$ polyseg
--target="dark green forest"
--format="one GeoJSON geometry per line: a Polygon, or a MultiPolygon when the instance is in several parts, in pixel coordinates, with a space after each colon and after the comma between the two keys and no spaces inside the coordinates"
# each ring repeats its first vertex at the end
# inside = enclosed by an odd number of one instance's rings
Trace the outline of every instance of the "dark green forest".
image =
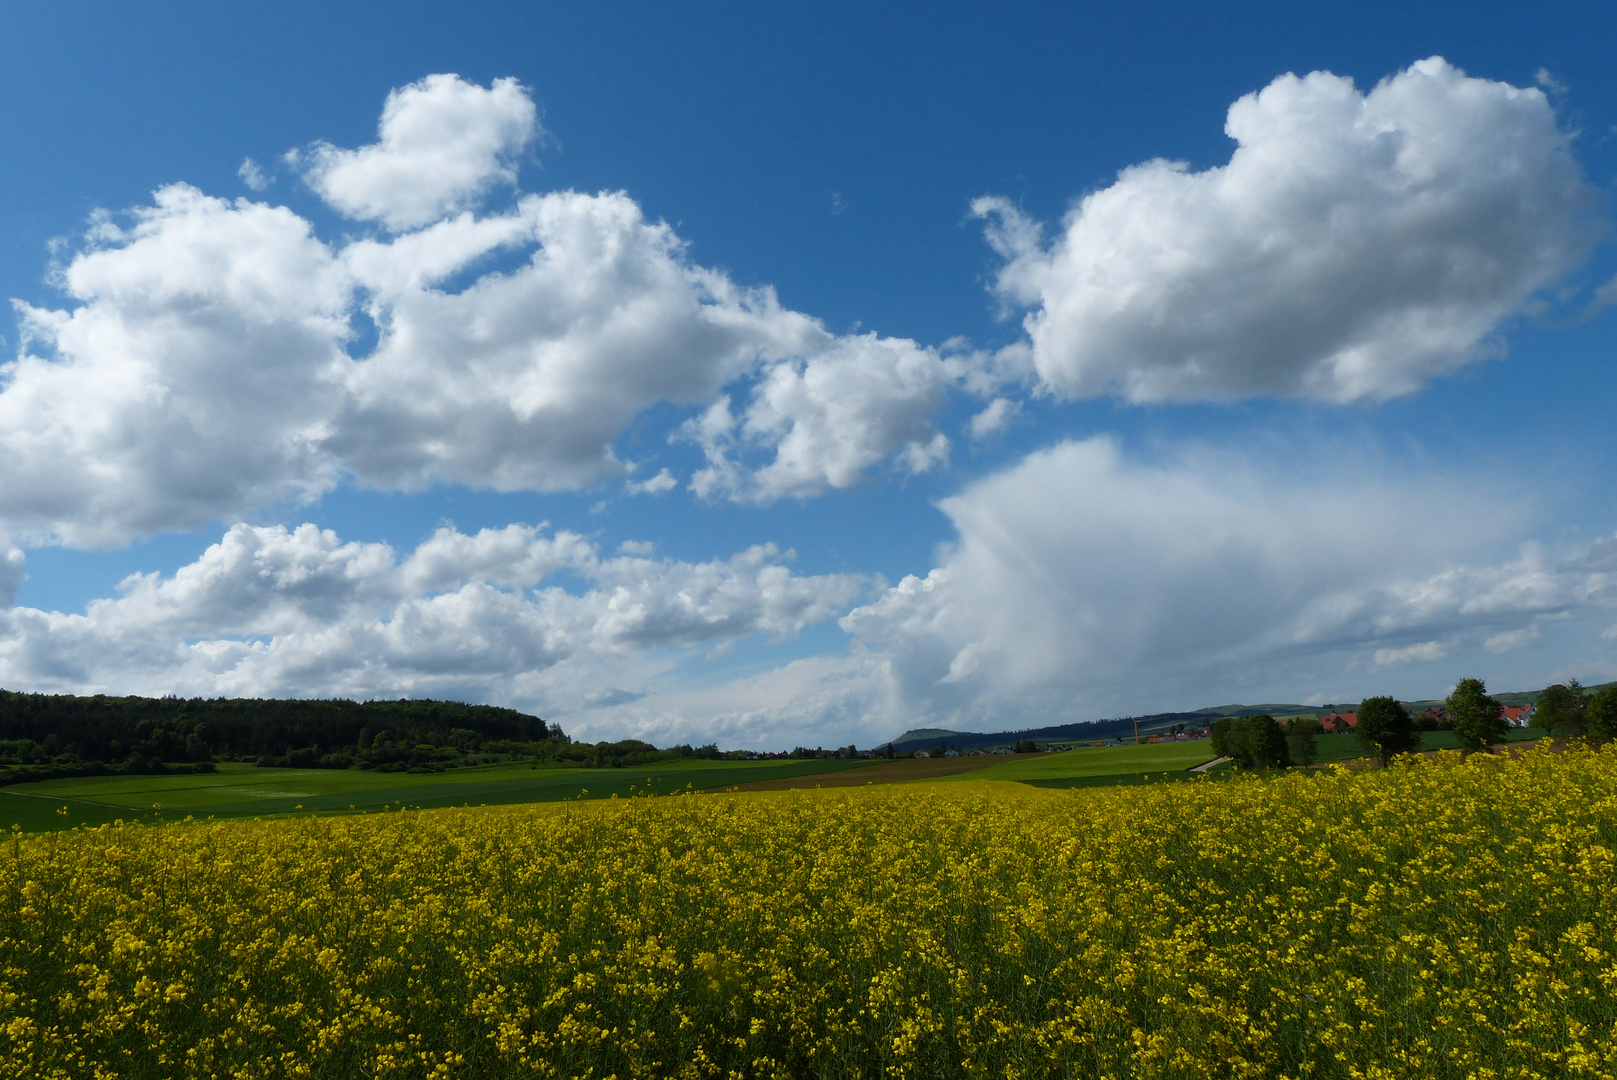
{"type": "Polygon", "coordinates": [[[570,755],[571,743],[560,729],[534,716],[505,708],[432,700],[356,701],[337,699],[300,700],[48,695],[0,691],[0,782],[100,772],[153,772],[206,769],[219,760],[250,761],[269,766],[420,770],[508,757],[556,758],[570,755]]]}

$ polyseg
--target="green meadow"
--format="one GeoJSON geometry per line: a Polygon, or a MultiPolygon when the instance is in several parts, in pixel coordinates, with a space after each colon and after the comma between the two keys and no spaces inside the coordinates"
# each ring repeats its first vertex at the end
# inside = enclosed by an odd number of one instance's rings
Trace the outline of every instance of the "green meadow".
{"type": "MultiPolygon", "coordinates": [[[[1128,785],[1189,776],[1189,769],[1214,759],[1209,740],[1189,740],[1137,745],[1132,744],[1080,747],[1054,754],[1019,758],[953,778],[959,780],[1005,780],[1052,788],[1128,785]]],[[[1322,734],[1316,737],[1318,763],[1341,762],[1365,758],[1366,750],[1353,733],[1322,734]]],[[[1423,732],[1421,750],[1459,749],[1459,741],[1451,731],[1423,732]]],[[[1536,728],[1513,729],[1505,735],[1508,743],[1540,738],[1545,733],[1536,728]]]]}
{"type": "Polygon", "coordinates": [[[872,762],[826,759],[759,762],[676,761],[629,768],[579,769],[507,764],[461,768],[439,773],[413,774],[353,770],[260,768],[238,763],[222,763],[216,773],[93,777],[37,782],[0,789],[0,826],[19,825],[26,831],[94,825],[120,818],[249,817],[303,812],[364,811],[396,806],[431,807],[524,803],[661,794],[763,780],[811,775],[867,766],[872,762]]]}
{"type": "MultiPolygon", "coordinates": [[[[241,763],[222,763],[216,773],[90,777],[37,782],[0,789],[0,826],[16,825],[29,832],[136,819],[263,817],[303,812],[360,812],[405,806],[425,808],[632,797],[810,777],[884,764],[879,760],[673,761],[632,768],[586,769],[507,764],[462,768],[439,773],[416,774],[353,770],[261,768],[241,763]]],[[[1135,782],[1182,774],[1211,756],[1207,741],[1083,748],[989,764],[958,779],[1018,781],[1046,788],[1135,782]]]]}
{"type": "MultiPolygon", "coordinates": [[[[261,817],[303,812],[361,812],[403,806],[426,808],[632,797],[808,777],[881,765],[883,760],[695,761],[689,759],[628,768],[582,768],[500,764],[421,774],[350,770],[261,768],[241,763],[222,763],[216,773],[93,777],[46,781],[0,788],[0,827],[15,825],[30,832],[137,819],[261,817]]],[[[997,762],[937,782],[999,780],[1052,788],[1128,785],[1188,777],[1190,769],[1213,758],[1208,740],[1088,747],[997,762]]],[[[1365,750],[1351,733],[1318,736],[1318,760],[1323,763],[1363,758],[1365,750]]],[[[1451,732],[1424,732],[1422,749],[1450,749],[1459,745],[1451,732]]],[[[1530,728],[1510,731],[1509,742],[1537,738],[1542,732],[1530,728]]]]}
{"type": "Polygon", "coordinates": [[[1180,774],[1214,758],[1208,740],[1190,740],[1182,742],[1171,742],[1081,747],[1057,753],[1009,761],[964,775],[960,779],[1016,781],[1042,787],[1100,786],[1105,784],[1138,782],[1155,774],[1180,774]]]}
{"type": "MultiPolygon", "coordinates": [[[[1324,734],[1316,736],[1318,755],[1316,760],[1321,763],[1353,760],[1369,756],[1364,746],[1352,732],[1324,734]]],[[[1452,731],[1421,731],[1420,751],[1459,749],[1461,744],[1452,731]]],[[[1505,735],[1505,742],[1522,742],[1541,738],[1546,734],[1540,727],[1510,728],[1505,735]]]]}

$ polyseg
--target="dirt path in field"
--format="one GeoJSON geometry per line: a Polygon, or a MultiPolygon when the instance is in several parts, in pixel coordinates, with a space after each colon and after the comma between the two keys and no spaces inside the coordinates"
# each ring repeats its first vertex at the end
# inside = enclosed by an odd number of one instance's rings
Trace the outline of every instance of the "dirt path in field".
{"type": "Polygon", "coordinates": [[[1529,741],[1490,745],[1490,752],[1499,753],[1521,754],[1543,746],[1553,753],[1565,753],[1577,739],[1565,737],[1556,737],[1552,739],[1542,738],[1529,741]]]}
{"type": "Polygon", "coordinates": [[[1006,762],[1038,756],[1001,754],[952,758],[882,760],[872,765],[826,774],[818,774],[730,785],[708,789],[714,792],[743,791],[766,791],[824,787],[860,786],[937,778],[975,771],[1006,762]]]}

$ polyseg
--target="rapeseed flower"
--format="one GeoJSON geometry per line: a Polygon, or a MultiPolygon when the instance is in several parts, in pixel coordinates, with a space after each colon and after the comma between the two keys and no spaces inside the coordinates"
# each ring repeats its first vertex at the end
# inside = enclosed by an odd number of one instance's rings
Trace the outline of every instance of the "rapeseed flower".
{"type": "Polygon", "coordinates": [[[258,822],[129,824],[14,838],[0,860],[0,1060],[16,1079],[282,1077],[1606,1077],[1617,1074],[1617,750],[1496,758],[1450,755],[1380,770],[1068,791],[967,784],[638,799],[606,804],[465,809],[258,822]]]}

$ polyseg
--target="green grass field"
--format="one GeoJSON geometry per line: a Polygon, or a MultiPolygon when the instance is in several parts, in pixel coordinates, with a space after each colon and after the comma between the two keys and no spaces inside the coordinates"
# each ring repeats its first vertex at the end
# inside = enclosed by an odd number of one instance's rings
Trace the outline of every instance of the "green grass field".
{"type": "Polygon", "coordinates": [[[18,827],[30,833],[88,825],[93,826],[135,816],[126,810],[94,803],[71,801],[40,795],[24,794],[13,788],[0,789],[0,828],[18,827]]]}
{"type": "Polygon", "coordinates": [[[766,762],[686,761],[629,768],[544,768],[507,764],[472,767],[431,774],[386,773],[355,770],[262,769],[228,762],[211,774],[94,777],[46,781],[0,789],[0,827],[16,824],[28,832],[97,824],[119,818],[262,816],[307,811],[367,810],[399,805],[422,807],[505,804],[619,797],[710,788],[728,784],[817,774],[870,765],[869,761],[789,760],[766,762]]]}
{"type": "MultiPolygon", "coordinates": [[[[695,762],[686,760],[625,769],[578,769],[506,764],[465,768],[430,774],[384,773],[354,770],[261,769],[247,764],[224,763],[216,773],[95,777],[45,781],[0,789],[0,827],[16,824],[29,833],[118,820],[272,816],[291,813],[367,811],[393,806],[433,807],[507,804],[634,796],[789,779],[871,767],[881,761],[800,760],[765,762],[695,762]]],[[[1211,756],[1206,741],[1083,748],[993,764],[959,779],[1016,781],[1046,788],[1141,782],[1164,774],[1178,775],[1211,756]]]]}
{"type": "MultiPolygon", "coordinates": [[[[1183,742],[1079,748],[1061,753],[1009,762],[953,779],[964,780],[1011,780],[1042,787],[1086,787],[1123,786],[1187,777],[1187,769],[1213,759],[1211,745],[1206,739],[1183,742]]],[[[1318,763],[1353,761],[1367,756],[1364,747],[1353,733],[1317,735],[1318,763]]],[[[1423,732],[1421,751],[1459,749],[1460,743],[1451,731],[1423,732]]],[[[1504,741],[1521,742],[1543,737],[1541,728],[1510,729],[1504,741]]],[[[1234,770],[1228,763],[1209,771],[1211,778],[1227,778],[1234,770]]]]}
{"type": "MultiPolygon", "coordinates": [[[[1347,761],[1369,756],[1355,734],[1350,733],[1323,734],[1316,737],[1318,752],[1317,762],[1347,761]]],[[[1421,750],[1459,749],[1461,743],[1451,731],[1421,732],[1421,750]]],[[[1510,729],[1505,736],[1505,742],[1519,742],[1541,738],[1545,733],[1541,728],[1530,727],[1518,729],[1510,729]]]]}
{"type": "MultiPolygon", "coordinates": [[[[621,797],[781,780],[872,767],[881,761],[796,760],[749,762],[683,760],[633,768],[580,769],[501,764],[422,774],[342,770],[265,769],[228,762],[211,774],[94,777],[47,781],[0,788],[0,827],[15,825],[33,832],[133,819],[271,816],[299,812],[338,812],[375,810],[391,806],[433,807],[507,804],[621,797]]],[[[1207,740],[1136,745],[1085,746],[1066,751],[1001,762],[939,782],[998,780],[1055,788],[1129,785],[1187,776],[1187,770],[1212,758],[1207,740]]],[[[1347,761],[1366,756],[1352,733],[1318,736],[1319,762],[1347,761]]],[[[1449,749],[1459,745],[1451,732],[1427,732],[1422,749],[1449,749]]],[[[1536,728],[1511,730],[1509,742],[1541,736],[1536,728]]]]}
{"type": "Polygon", "coordinates": [[[1007,762],[965,775],[959,779],[1016,781],[1043,787],[1093,786],[1098,782],[1135,782],[1136,778],[1150,774],[1181,773],[1214,757],[1207,740],[1191,740],[1185,742],[1076,748],[1071,750],[1007,762]]]}

